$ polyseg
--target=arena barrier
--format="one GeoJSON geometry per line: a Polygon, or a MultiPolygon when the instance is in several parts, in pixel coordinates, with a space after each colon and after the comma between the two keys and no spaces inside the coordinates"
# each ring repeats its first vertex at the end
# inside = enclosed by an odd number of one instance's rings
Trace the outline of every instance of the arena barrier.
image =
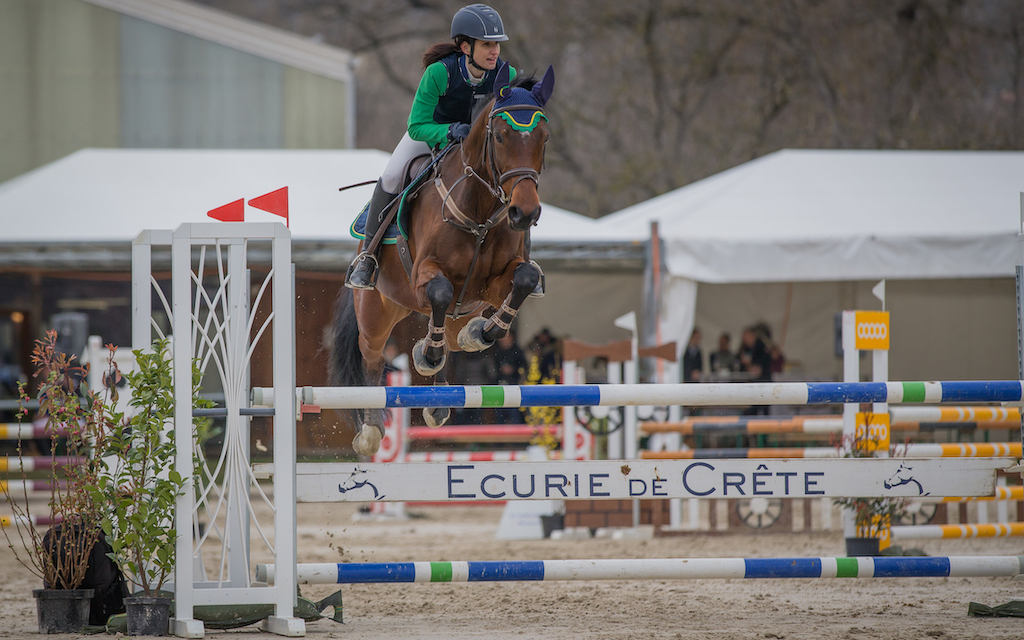
{"type": "MultiPolygon", "coordinates": [[[[308,584],[341,584],[366,583],[552,581],[598,580],[745,579],[815,578],[1014,577],[1024,574],[1024,556],[878,557],[764,558],[690,558],[514,561],[355,563],[303,563],[298,565],[298,582],[308,584]]],[[[256,580],[274,583],[275,567],[270,564],[258,564],[256,580]]]]}

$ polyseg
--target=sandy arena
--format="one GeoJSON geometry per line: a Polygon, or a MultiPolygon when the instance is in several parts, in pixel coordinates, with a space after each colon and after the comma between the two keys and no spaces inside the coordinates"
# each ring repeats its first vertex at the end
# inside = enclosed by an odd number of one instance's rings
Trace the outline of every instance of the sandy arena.
{"type": "MultiPolygon", "coordinates": [[[[1003,578],[948,579],[830,579],[493,583],[303,586],[303,595],[315,600],[343,588],[345,625],[323,620],[307,624],[307,637],[356,639],[521,637],[526,638],[646,639],[650,638],[818,640],[824,638],[906,640],[936,638],[985,640],[1024,637],[1023,619],[968,617],[969,601],[993,605],[1024,598],[1024,582],[1003,578]]],[[[430,560],[531,560],[573,558],[776,557],[843,555],[844,547],[840,533],[701,534],[641,541],[606,540],[572,541],[497,541],[494,536],[502,510],[497,507],[414,507],[409,510],[419,517],[399,522],[352,521],[357,506],[346,504],[299,504],[299,562],[361,562],[430,560]]],[[[31,589],[39,586],[8,550],[0,554],[0,572],[6,577],[0,585],[0,638],[38,637],[31,589]]],[[[1024,555],[1022,540],[1005,538],[984,540],[917,541],[929,555],[1024,555]]],[[[230,631],[207,631],[207,638],[268,636],[254,626],[230,631]]],[[[53,635],[54,640],[79,637],[72,635],[53,635]]]]}

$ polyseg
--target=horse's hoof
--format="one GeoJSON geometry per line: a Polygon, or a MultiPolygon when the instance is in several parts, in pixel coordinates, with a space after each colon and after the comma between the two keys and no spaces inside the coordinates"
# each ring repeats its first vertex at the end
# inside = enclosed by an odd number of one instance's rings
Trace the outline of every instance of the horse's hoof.
{"type": "Polygon", "coordinates": [[[423,409],[423,418],[428,427],[433,428],[437,428],[445,424],[451,416],[451,409],[446,407],[432,407],[423,409]]]}
{"type": "Polygon", "coordinates": [[[439,372],[444,366],[446,362],[446,354],[442,354],[440,361],[435,365],[428,364],[425,354],[426,345],[425,347],[426,337],[416,342],[412,350],[413,362],[415,369],[421,376],[430,377],[439,372]]]}
{"type": "Polygon", "coordinates": [[[362,424],[359,432],[352,442],[353,448],[357,454],[368,457],[373,456],[378,451],[382,436],[380,429],[374,425],[362,424]]]}
{"type": "Polygon", "coordinates": [[[483,338],[483,333],[487,320],[482,317],[474,317],[467,323],[459,333],[457,338],[457,342],[460,348],[467,352],[476,352],[484,350],[493,345],[493,342],[488,342],[483,338]]]}

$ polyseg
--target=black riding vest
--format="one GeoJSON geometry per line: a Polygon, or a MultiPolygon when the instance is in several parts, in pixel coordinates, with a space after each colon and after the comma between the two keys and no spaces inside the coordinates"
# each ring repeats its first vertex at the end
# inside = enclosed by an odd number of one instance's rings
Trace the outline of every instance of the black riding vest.
{"type": "Polygon", "coordinates": [[[446,67],[448,74],[448,85],[444,93],[440,97],[433,116],[434,122],[441,124],[459,122],[471,124],[473,111],[475,107],[489,99],[493,92],[493,84],[497,71],[505,61],[499,58],[495,69],[486,72],[483,80],[478,86],[471,85],[465,80],[459,60],[464,54],[454,53],[439,60],[446,67]]]}

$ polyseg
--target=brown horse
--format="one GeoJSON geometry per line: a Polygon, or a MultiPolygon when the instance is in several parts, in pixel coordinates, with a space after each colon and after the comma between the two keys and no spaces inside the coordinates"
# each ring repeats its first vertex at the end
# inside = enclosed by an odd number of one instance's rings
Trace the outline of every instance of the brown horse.
{"type": "MultiPolygon", "coordinates": [[[[410,269],[402,264],[401,245],[380,247],[380,274],[375,290],[342,290],[335,315],[331,345],[332,382],[344,386],[381,384],[385,344],[396,324],[413,311],[430,317],[427,335],[413,346],[412,360],[418,372],[443,385],[447,350],[481,351],[506,333],[523,302],[536,286],[541,272],[527,259],[526,232],[537,223],[542,209],[537,189],[548,135],[543,108],[554,88],[554,73],[550,66],[540,82],[510,87],[508,68],[500,69],[494,84],[494,97],[472,126],[469,136],[439,162],[432,181],[413,198],[407,225],[410,269]]],[[[357,434],[352,444],[357,453],[370,456],[377,451],[383,431],[383,411],[357,411],[357,434]]],[[[433,427],[444,423],[451,413],[448,408],[424,409],[425,421],[433,427]]]]}

